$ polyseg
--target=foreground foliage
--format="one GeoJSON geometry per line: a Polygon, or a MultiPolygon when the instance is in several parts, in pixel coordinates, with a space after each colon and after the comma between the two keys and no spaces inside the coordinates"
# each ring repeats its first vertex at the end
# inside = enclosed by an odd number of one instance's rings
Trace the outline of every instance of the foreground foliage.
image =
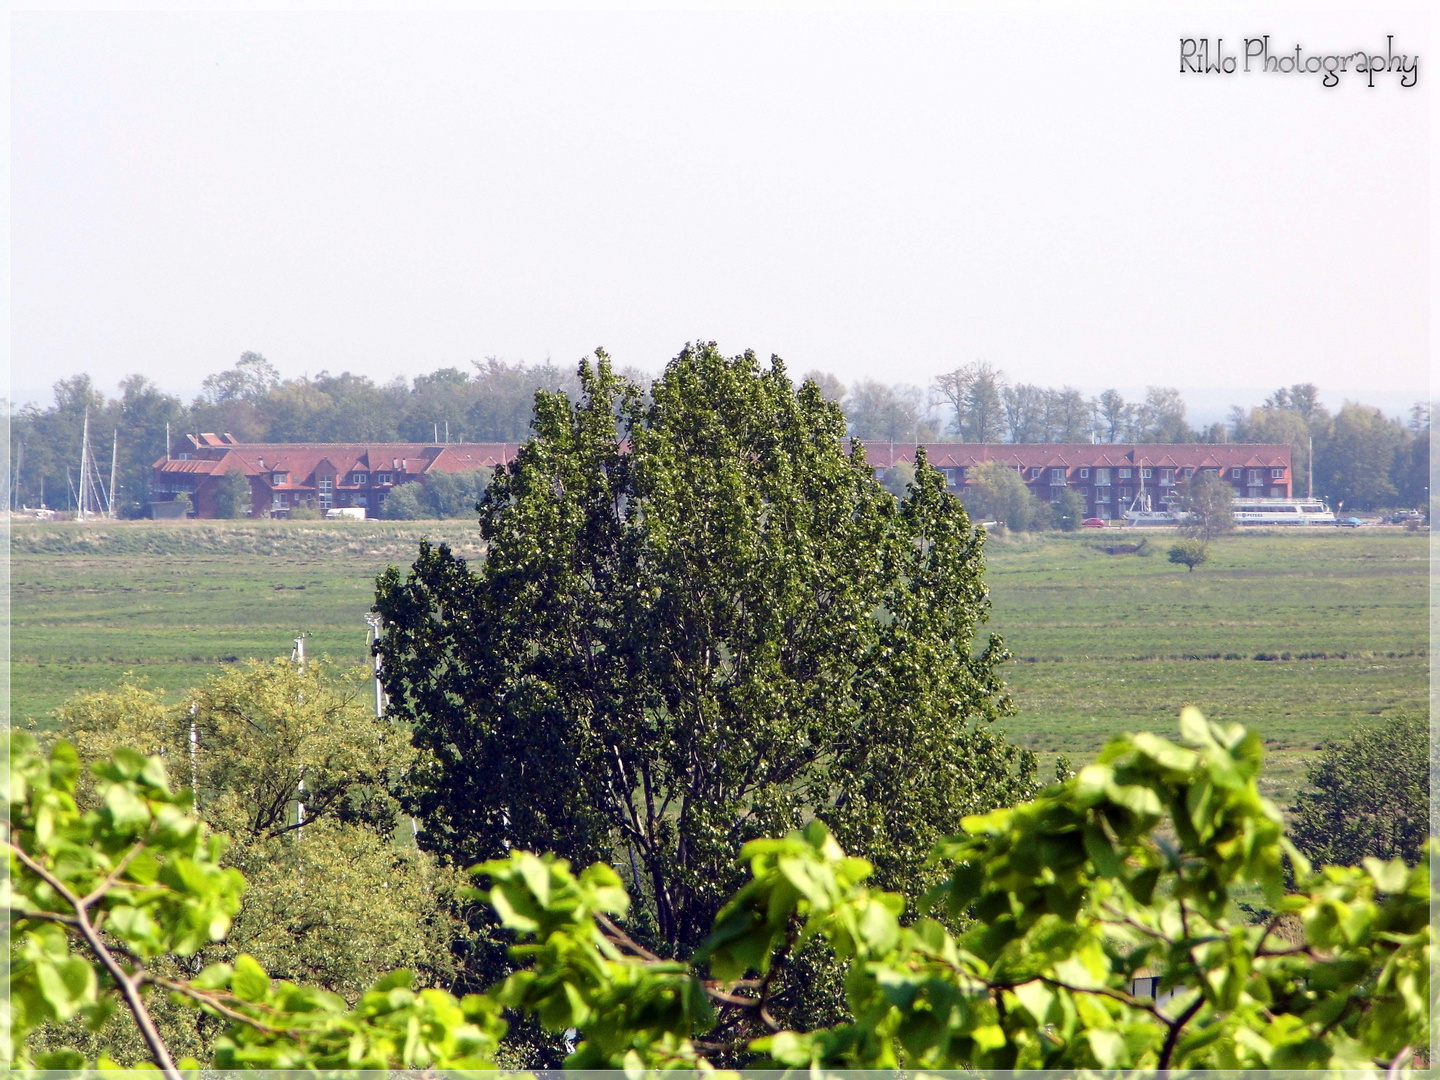
{"type": "MultiPolygon", "coordinates": [[[[242,665],[206,681],[177,701],[133,682],[108,692],[77,695],[55,713],[60,732],[77,748],[80,765],[74,795],[81,813],[100,804],[100,794],[88,765],[107,762],[121,746],[160,758],[169,773],[196,793],[191,812],[226,844],[219,865],[241,872],[248,885],[223,941],[209,942],[188,959],[165,954],[151,966],[156,975],[187,978],[211,962],[234,963],[240,953],[250,954],[273,976],[323,989],[352,1004],[382,975],[397,968],[412,969],[418,987],[449,983],[453,974],[450,947],[457,931],[451,911],[460,875],[443,870],[412,844],[410,823],[400,813],[395,791],[414,754],[405,731],[374,716],[366,679],[333,672],[314,660],[302,666],[280,661],[242,665]]],[[[94,1058],[102,1049],[123,1061],[148,1054],[133,1024],[119,1016],[92,1033],[77,1022],[44,1028],[33,1041],[36,1049],[68,1045],[94,1058]]],[[[175,1054],[210,1059],[224,1024],[161,999],[153,1007],[156,1028],[175,1054]]]]}
{"type": "Polygon", "coordinates": [[[10,878],[5,898],[12,934],[10,1063],[78,1067],[78,1054],[29,1055],[25,1038],[42,1021],[104,1014],[118,994],[141,1027],[157,1064],[179,1075],[149,1021],[145,992],[155,988],[227,1022],[213,1064],[233,1068],[469,1068],[492,1063],[506,1029],[502,1008],[534,1015],[550,1030],[576,1029],[580,1039],[566,1065],[576,1068],[697,1068],[746,1050],[756,1065],[798,1068],[1360,1068],[1405,1063],[1429,1037],[1429,857],[1412,871],[1399,861],[1313,871],[1283,836],[1278,810],[1257,794],[1260,740],[1237,726],[1217,726],[1186,710],[1183,747],[1146,733],[1112,742],[1097,763],[1025,805],[965,820],[965,833],[939,846],[933,858],[946,877],[927,905],[975,921],[960,935],[931,918],[909,919],[902,896],[868,887],[869,863],[846,855],[819,821],[786,838],[747,844],[748,880],[717,916],[712,932],[691,964],[657,958],[624,932],[630,900],[616,872],[599,864],[576,875],[564,860],[518,852],[477,868],[492,884],[483,895],[521,942],[514,950],[523,967],[488,994],[457,999],[439,990],[415,992],[403,972],[381,980],[350,1010],[338,996],[273,979],[247,954],[186,980],[156,976],[150,963],[164,952],[188,955],[225,935],[244,881],[219,865],[220,846],[188,812],[190,794],[170,795],[162,762],[122,749],[96,773],[100,802],[82,815],[74,803],[77,757],[66,743],[45,758],[20,734],[8,774],[10,878]],[[844,987],[853,1022],[809,1031],[780,1030],[767,1008],[774,973],[798,946],[821,939],[849,963],[844,987]],[[1261,924],[1243,921],[1233,899],[1245,886],[1258,886],[1271,910],[1261,924]],[[1157,972],[1164,1002],[1134,993],[1134,977],[1157,972]],[[1287,862],[1302,884],[1287,896],[1281,886],[1287,862]]]}

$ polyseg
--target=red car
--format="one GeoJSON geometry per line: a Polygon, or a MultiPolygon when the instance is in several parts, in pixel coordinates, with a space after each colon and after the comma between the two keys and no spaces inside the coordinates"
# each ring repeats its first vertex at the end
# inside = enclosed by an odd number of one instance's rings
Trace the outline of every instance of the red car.
{"type": "Polygon", "coordinates": [[[1102,519],[1094,517],[1085,519],[1082,523],[1082,527],[1089,528],[1102,528],[1106,527],[1108,523],[1102,519]]]}

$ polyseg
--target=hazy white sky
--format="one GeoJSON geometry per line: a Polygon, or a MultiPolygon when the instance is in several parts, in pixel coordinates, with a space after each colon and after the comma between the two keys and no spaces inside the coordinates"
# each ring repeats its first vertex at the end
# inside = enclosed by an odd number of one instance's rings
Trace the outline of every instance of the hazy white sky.
{"type": "Polygon", "coordinates": [[[55,378],[88,370],[106,390],[137,370],[187,396],[246,349],[263,352],[286,375],[347,369],[383,380],[493,356],[570,365],[599,344],[623,363],[655,371],[690,338],[782,355],[793,369],[920,383],[959,363],[984,358],[1018,380],[1084,386],[1269,387],[1299,381],[1419,398],[1427,393],[1429,333],[1429,97],[1440,70],[1427,19],[1415,9],[1314,13],[1292,7],[1243,10],[1031,7],[1031,15],[972,8],[905,12],[357,13],[13,13],[11,28],[11,396],[48,403],[55,378]],[[1242,38],[1269,33],[1274,53],[1385,52],[1420,53],[1419,86],[1348,73],[1330,90],[1314,74],[1180,75],[1179,38],[1207,35],[1244,60],[1242,38]]]}

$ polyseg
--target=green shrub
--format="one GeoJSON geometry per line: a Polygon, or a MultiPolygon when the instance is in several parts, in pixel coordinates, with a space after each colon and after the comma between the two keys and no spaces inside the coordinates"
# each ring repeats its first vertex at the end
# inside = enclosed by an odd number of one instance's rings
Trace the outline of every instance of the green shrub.
{"type": "Polygon", "coordinates": [[[1170,562],[1186,566],[1191,573],[1196,566],[1208,561],[1207,545],[1203,542],[1198,540],[1183,540],[1173,546],[1169,549],[1168,556],[1170,562]]]}

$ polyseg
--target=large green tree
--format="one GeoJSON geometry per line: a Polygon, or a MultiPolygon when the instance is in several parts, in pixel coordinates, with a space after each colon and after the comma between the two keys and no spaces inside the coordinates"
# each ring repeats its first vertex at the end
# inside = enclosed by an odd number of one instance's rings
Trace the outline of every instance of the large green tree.
{"type": "Polygon", "coordinates": [[[1430,727],[1421,717],[1402,715],[1363,729],[1349,739],[1326,742],[1308,774],[1306,788],[1299,793],[1294,811],[1293,834],[1296,845],[1316,862],[1356,864],[1368,857],[1385,859],[1400,858],[1412,865],[1419,861],[1430,829],[1430,727]]]}
{"type": "Polygon", "coordinates": [[[610,857],[626,870],[663,947],[685,949],[700,939],[735,879],[734,855],[748,838],[791,829],[817,813],[851,846],[876,860],[882,881],[913,890],[931,878],[922,854],[967,811],[1011,802],[1030,791],[1033,761],[989,726],[1007,709],[999,640],[975,641],[987,608],[979,532],[920,453],[914,483],[902,502],[882,489],[858,444],[844,450],[845,418],[813,383],[795,389],[778,358],[766,367],[751,353],[727,359],[712,345],[689,346],[667,367],[646,404],[638,388],[614,374],[605,355],[579,369],[583,397],[538,393],[534,439],[494,478],[480,509],[487,561],[473,570],[446,548],[424,544],[410,574],[385,573],[376,599],[387,628],[379,647],[393,711],[412,727],[429,763],[421,770],[422,843],[465,864],[519,847],[552,848],[574,861],[610,857]]]}
{"type": "Polygon", "coordinates": [[[1386,417],[1379,409],[1347,401],[1330,423],[1324,437],[1316,439],[1315,481],[1316,491],[1352,509],[1371,509],[1394,504],[1399,494],[1391,476],[1397,455],[1411,438],[1402,424],[1386,417]]]}

